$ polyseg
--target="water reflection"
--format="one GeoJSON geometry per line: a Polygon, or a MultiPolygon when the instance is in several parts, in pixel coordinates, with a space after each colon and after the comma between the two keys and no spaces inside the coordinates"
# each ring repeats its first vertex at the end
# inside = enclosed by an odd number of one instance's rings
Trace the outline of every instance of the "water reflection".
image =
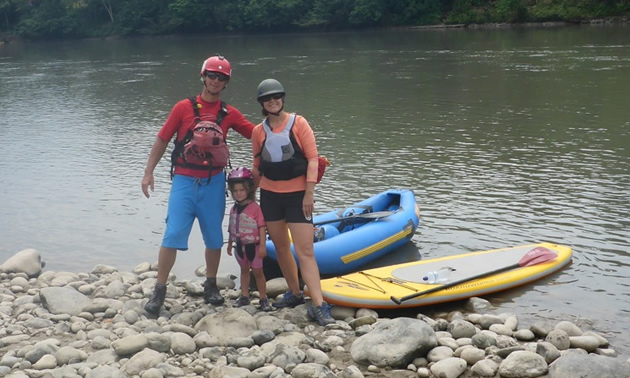
{"type": "MultiPolygon", "coordinates": [[[[627,195],[630,189],[630,123],[624,97],[630,84],[630,35],[626,27],[493,30],[389,31],[332,34],[177,38],[10,45],[0,46],[0,136],[5,142],[5,159],[0,159],[0,208],[0,261],[23,248],[34,247],[42,252],[50,270],[88,271],[100,262],[129,270],[142,261],[155,262],[162,232],[169,184],[167,155],[156,169],[156,190],[148,201],[141,194],[139,182],[155,135],[175,102],[199,91],[198,72],[200,62],[217,49],[205,51],[198,46],[217,46],[234,64],[234,74],[224,97],[257,123],[262,119],[254,94],[257,83],[270,76],[280,79],[287,88],[287,109],[304,115],[315,129],[320,151],[334,163],[317,189],[317,210],[325,212],[393,187],[414,189],[422,211],[421,224],[411,243],[382,264],[544,241],[568,244],[574,248],[574,264],[536,284],[489,297],[499,312],[517,312],[526,323],[541,317],[550,319],[569,318],[606,333],[615,347],[630,354],[630,329],[627,325],[630,251],[626,238],[630,223],[627,195]]],[[[194,278],[192,271],[203,263],[201,238],[195,229],[189,252],[180,253],[174,272],[181,278],[194,278]]],[[[250,144],[232,132],[230,140],[234,165],[250,165],[250,144]]],[[[238,273],[236,262],[224,256],[220,273],[238,273]]]]}

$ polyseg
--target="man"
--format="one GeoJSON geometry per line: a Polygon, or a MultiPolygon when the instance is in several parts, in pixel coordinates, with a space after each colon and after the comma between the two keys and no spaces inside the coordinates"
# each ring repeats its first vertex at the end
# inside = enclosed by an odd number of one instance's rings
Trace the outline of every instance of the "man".
{"type": "Polygon", "coordinates": [[[204,298],[206,302],[215,305],[221,305],[224,301],[216,285],[216,279],[223,241],[222,224],[226,204],[224,163],[211,158],[195,165],[186,156],[200,155],[193,145],[195,136],[198,141],[211,138],[199,138],[190,131],[202,122],[206,125],[215,126],[218,133],[222,132],[223,141],[215,136],[214,140],[220,140],[224,147],[224,140],[230,127],[250,140],[254,125],[245,118],[239,110],[222,102],[219,97],[231,78],[231,64],[223,56],[217,55],[204,60],[200,73],[203,90],[196,98],[179,101],[174,107],[158,134],[150,153],[142,182],[142,192],[149,199],[149,190],[154,191],[154,170],[164,153],[170,140],[176,135],[175,149],[172,159],[172,186],[169,198],[165,232],[159,252],[157,282],[151,297],[145,306],[145,310],[152,315],[158,315],[165,299],[167,278],[176,260],[177,250],[187,250],[189,237],[195,217],[198,220],[205,245],[206,279],[204,286],[204,298]]]}

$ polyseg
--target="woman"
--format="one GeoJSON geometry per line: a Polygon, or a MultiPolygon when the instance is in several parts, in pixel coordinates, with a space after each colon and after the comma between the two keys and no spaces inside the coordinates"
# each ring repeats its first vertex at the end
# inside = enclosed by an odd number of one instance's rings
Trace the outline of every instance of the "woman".
{"type": "Polygon", "coordinates": [[[257,98],[262,107],[262,114],[267,118],[254,128],[252,137],[253,155],[253,171],[256,185],[260,187],[260,203],[270,237],[275,246],[278,262],[289,289],[280,300],[272,305],[277,308],[292,307],[304,303],[304,296],[299,286],[297,265],[291,252],[290,231],[295,251],[299,260],[302,277],[309,290],[313,304],[307,311],[309,316],[323,326],[336,322],[330,315],[330,307],[323,299],[321,290],[319,270],[314,255],[312,218],[314,203],[314,192],[318,171],[318,154],[314,134],[307,120],[297,114],[284,112],[285,91],[281,83],[274,79],[265,79],[258,85],[257,98]]]}

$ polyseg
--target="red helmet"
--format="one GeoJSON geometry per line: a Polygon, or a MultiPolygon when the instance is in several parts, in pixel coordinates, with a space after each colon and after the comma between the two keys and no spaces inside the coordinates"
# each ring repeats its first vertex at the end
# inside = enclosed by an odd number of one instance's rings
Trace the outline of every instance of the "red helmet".
{"type": "Polygon", "coordinates": [[[200,75],[202,78],[206,71],[217,72],[224,74],[230,77],[232,69],[231,65],[227,59],[220,55],[216,55],[208,58],[204,62],[201,69],[200,75]]]}
{"type": "Polygon", "coordinates": [[[244,167],[237,167],[229,172],[227,180],[230,182],[246,180],[253,180],[253,173],[248,168],[244,167]]]}

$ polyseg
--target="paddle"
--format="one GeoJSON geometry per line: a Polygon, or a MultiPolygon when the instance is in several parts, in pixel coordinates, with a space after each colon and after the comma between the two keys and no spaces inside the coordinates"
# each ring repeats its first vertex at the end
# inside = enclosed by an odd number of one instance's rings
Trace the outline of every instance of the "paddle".
{"type": "Polygon", "coordinates": [[[375,212],[359,214],[340,218],[336,218],[328,220],[312,223],[316,226],[327,224],[344,221],[359,219],[373,219],[386,217],[395,213],[395,211],[378,211],[380,212],[375,212]]]}
{"type": "Polygon", "coordinates": [[[392,296],[389,298],[395,303],[400,305],[402,302],[449,288],[471,281],[488,276],[511,270],[516,268],[530,266],[540,264],[552,260],[557,257],[557,254],[545,247],[541,247],[539,246],[529,251],[522,257],[518,263],[514,264],[491,271],[465,278],[430,289],[412,294],[399,298],[392,296]]]}

